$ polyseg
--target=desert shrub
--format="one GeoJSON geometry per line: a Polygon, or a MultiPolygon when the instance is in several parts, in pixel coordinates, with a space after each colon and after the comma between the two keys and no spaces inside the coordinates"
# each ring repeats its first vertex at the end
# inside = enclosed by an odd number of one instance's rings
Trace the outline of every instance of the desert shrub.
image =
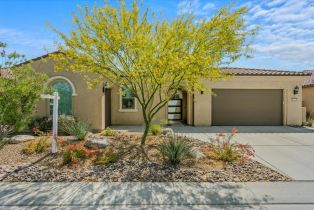
{"type": "Polygon", "coordinates": [[[232,131],[230,134],[226,134],[222,133],[217,134],[215,138],[211,139],[213,147],[214,152],[220,160],[227,162],[231,162],[235,161],[239,159],[243,159],[242,160],[251,156],[254,156],[254,150],[250,145],[246,144],[242,144],[234,142],[231,142],[232,138],[236,135],[237,131],[238,133],[237,129],[232,129],[232,131]]]}
{"type": "Polygon", "coordinates": [[[93,162],[94,162],[95,165],[105,165],[117,162],[119,160],[119,156],[116,152],[115,153],[111,147],[110,149],[103,151],[97,154],[93,162]]]}
{"type": "Polygon", "coordinates": [[[67,128],[65,127],[69,127],[67,126],[73,124],[77,121],[74,116],[70,115],[66,115],[62,114],[63,115],[59,115],[58,118],[58,123],[60,130],[65,131],[63,130],[67,128]]]}
{"type": "Polygon", "coordinates": [[[80,140],[83,139],[90,130],[89,125],[82,121],[78,120],[77,121],[73,120],[63,120],[61,124],[60,122],[60,126],[63,131],[68,134],[76,137],[80,140]]]}
{"type": "Polygon", "coordinates": [[[47,137],[44,136],[37,139],[30,141],[23,150],[24,153],[27,154],[33,154],[42,153],[46,151],[49,146],[49,144],[48,137],[47,137]]]}
{"type": "Polygon", "coordinates": [[[150,133],[153,135],[160,135],[162,130],[161,126],[158,124],[152,124],[150,127],[150,133]]]}
{"type": "Polygon", "coordinates": [[[30,126],[33,130],[36,129],[40,130],[41,131],[45,131],[43,132],[50,130],[52,130],[52,119],[49,117],[38,117],[40,118],[35,118],[31,121],[30,126]]]}
{"type": "MultiPolygon", "coordinates": [[[[36,134],[34,131],[46,132],[52,130],[52,118],[50,117],[40,117],[38,118],[34,118],[30,124],[30,128],[32,128],[33,132],[36,134]]],[[[58,117],[58,127],[59,131],[64,132],[64,128],[71,124],[75,123],[76,121],[74,117],[70,115],[61,115],[59,116],[58,117]]]]}
{"type": "Polygon", "coordinates": [[[184,159],[191,155],[192,150],[192,146],[190,144],[186,139],[186,138],[178,136],[174,136],[176,137],[171,137],[171,138],[165,141],[159,145],[159,149],[165,161],[175,165],[178,164],[184,159]]]}
{"type": "Polygon", "coordinates": [[[115,136],[116,134],[116,130],[113,129],[109,127],[105,128],[100,134],[100,135],[105,136],[115,136]]]}
{"type": "Polygon", "coordinates": [[[13,132],[13,128],[11,126],[5,125],[1,125],[0,123],[0,146],[1,146],[5,145],[8,141],[8,138],[7,137],[13,132]]]}
{"type": "Polygon", "coordinates": [[[309,117],[309,119],[308,117],[305,123],[304,121],[304,125],[307,126],[311,127],[314,123],[314,118],[309,117]]]}
{"type": "Polygon", "coordinates": [[[63,159],[63,163],[65,164],[76,163],[87,158],[90,154],[89,150],[88,150],[81,145],[73,144],[69,146],[63,151],[63,156],[62,154],[63,159]]]}
{"type": "Polygon", "coordinates": [[[44,136],[45,134],[45,132],[44,132],[39,129],[35,127],[34,128],[33,126],[32,131],[34,134],[34,135],[39,136],[44,136]]]}
{"type": "MultiPolygon", "coordinates": [[[[7,44],[0,42],[0,71],[1,69],[0,77],[0,125],[8,127],[14,132],[18,132],[21,131],[27,127],[31,120],[36,106],[36,102],[40,99],[40,94],[44,92],[47,77],[45,74],[37,72],[31,66],[30,62],[24,63],[26,57],[15,52],[9,53],[7,50],[7,44]],[[22,63],[24,65],[15,65],[22,63]],[[1,73],[4,72],[3,76],[1,73]]],[[[0,131],[1,136],[2,131],[0,131]]]]}

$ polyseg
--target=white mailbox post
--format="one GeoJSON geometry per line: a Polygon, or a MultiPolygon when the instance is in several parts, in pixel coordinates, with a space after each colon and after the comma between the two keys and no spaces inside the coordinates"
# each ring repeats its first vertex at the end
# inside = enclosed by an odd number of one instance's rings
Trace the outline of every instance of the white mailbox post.
{"type": "Polygon", "coordinates": [[[58,92],[54,92],[53,95],[47,95],[43,94],[42,93],[41,98],[46,99],[52,99],[53,101],[53,120],[52,137],[51,141],[52,151],[50,151],[54,154],[57,153],[57,144],[58,126],[58,101],[59,99],[58,92]]]}

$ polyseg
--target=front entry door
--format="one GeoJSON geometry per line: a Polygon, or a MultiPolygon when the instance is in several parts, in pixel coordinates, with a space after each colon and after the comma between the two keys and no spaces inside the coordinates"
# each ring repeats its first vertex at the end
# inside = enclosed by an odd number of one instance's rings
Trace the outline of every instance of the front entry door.
{"type": "Polygon", "coordinates": [[[182,119],[182,99],[171,99],[168,103],[168,120],[171,121],[181,121],[182,119]]]}

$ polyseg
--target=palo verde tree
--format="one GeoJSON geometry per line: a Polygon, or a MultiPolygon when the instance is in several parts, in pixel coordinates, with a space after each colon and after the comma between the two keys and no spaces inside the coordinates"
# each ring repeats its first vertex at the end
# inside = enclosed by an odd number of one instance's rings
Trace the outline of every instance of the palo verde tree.
{"type": "Polygon", "coordinates": [[[189,92],[198,91],[211,91],[203,83],[204,79],[213,80],[221,79],[227,75],[219,70],[219,66],[233,62],[242,56],[248,56],[250,51],[248,37],[254,34],[253,30],[246,30],[244,15],[247,10],[243,7],[237,9],[229,8],[222,8],[209,20],[196,18],[192,15],[182,15],[170,21],[154,19],[154,15],[147,10],[143,11],[136,1],[132,3],[132,7],[128,8],[124,1],[120,1],[120,5],[116,8],[109,5],[79,8],[79,12],[73,16],[74,29],[68,34],[63,33],[52,27],[63,42],[58,44],[58,49],[61,53],[51,55],[56,62],[56,69],[73,71],[81,73],[92,86],[107,79],[111,84],[122,86],[130,91],[136,99],[141,108],[145,125],[145,130],[140,145],[144,145],[152,120],[161,108],[182,88],[189,92]]]}
{"type": "Polygon", "coordinates": [[[24,56],[15,52],[11,53],[8,53],[5,43],[0,42],[0,140],[11,132],[23,130],[28,124],[31,119],[35,106],[35,104],[38,100],[44,88],[45,82],[47,78],[45,74],[35,72],[31,67],[30,63],[26,62],[24,56]]]}

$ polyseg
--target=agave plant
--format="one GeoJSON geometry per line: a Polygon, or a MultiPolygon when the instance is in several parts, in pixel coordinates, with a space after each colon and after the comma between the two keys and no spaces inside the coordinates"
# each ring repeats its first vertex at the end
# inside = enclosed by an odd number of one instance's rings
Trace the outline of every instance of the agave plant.
{"type": "Polygon", "coordinates": [[[176,165],[178,164],[184,159],[191,155],[192,151],[192,146],[187,141],[185,137],[177,136],[173,136],[175,137],[172,137],[168,140],[164,142],[159,145],[159,149],[165,161],[170,163],[171,164],[176,165]]]}

